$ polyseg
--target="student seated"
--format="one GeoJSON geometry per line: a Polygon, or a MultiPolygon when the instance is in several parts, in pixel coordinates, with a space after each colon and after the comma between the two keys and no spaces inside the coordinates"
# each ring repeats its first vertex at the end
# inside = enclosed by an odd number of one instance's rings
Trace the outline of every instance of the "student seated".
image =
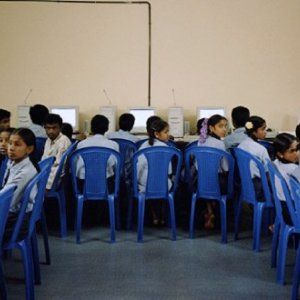
{"type": "Polygon", "coordinates": [[[47,136],[45,128],[43,127],[45,119],[49,113],[49,111],[47,107],[41,104],[37,104],[35,105],[30,107],[29,113],[32,123],[29,127],[29,129],[31,129],[35,135],[36,137],[40,137],[47,138],[47,136]]]}
{"type": "MultiPolygon", "coordinates": [[[[0,164],[1,166],[1,162],[7,157],[7,153],[8,149],[9,140],[11,133],[16,129],[14,128],[6,128],[8,129],[4,129],[0,130],[0,164]]],[[[0,184],[2,184],[1,182],[0,184]]]]}
{"type": "Polygon", "coordinates": [[[46,190],[50,190],[52,186],[61,158],[63,154],[68,148],[71,144],[69,138],[61,133],[62,124],[63,122],[61,117],[57,114],[48,114],[44,122],[44,126],[48,137],[45,144],[44,151],[42,158],[42,160],[51,156],[55,156],[55,160],[50,173],[47,183],[46,190]]]}
{"type": "MultiPolygon", "coordinates": [[[[19,210],[21,206],[21,200],[25,189],[30,180],[39,172],[38,164],[31,160],[30,155],[33,153],[35,145],[35,137],[32,131],[27,128],[18,128],[12,132],[9,139],[8,152],[8,156],[10,160],[5,174],[2,188],[7,185],[13,184],[17,186],[16,190],[14,192],[12,201],[10,205],[10,210],[4,235],[4,242],[8,241],[11,235],[17,220],[19,210]]],[[[32,193],[26,211],[19,238],[21,239],[27,232],[30,213],[33,207],[36,190],[32,193]]]]}
{"type": "MultiPolygon", "coordinates": [[[[242,142],[239,144],[238,148],[248,152],[253,155],[261,161],[265,168],[266,173],[268,170],[267,163],[271,160],[266,148],[258,143],[257,140],[265,138],[266,134],[266,123],[264,119],[258,116],[251,116],[248,120],[245,125],[246,133],[248,137],[242,142]]],[[[254,185],[255,190],[257,199],[257,201],[264,201],[264,193],[262,187],[259,171],[255,164],[251,164],[250,167],[251,174],[254,185]]]]}
{"type": "MultiPolygon", "coordinates": [[[[142,144],[139,149],[144,149],[150,147],[160,146],[169,147],[166,143],[169,138],[169,127],[168,123],[158,117],[152,122],[151,121],[147,124],[149,125],[147,129],[148,131],[149,139],[142,144]]],[[[165,225],[165,216],[166,202],[164,201],[155,202],[155,203],[150,202],[150,207],[153,221],[153,225],[165,225]]],[[[146,187],[148,172],[148,165],[146,157],[140,156],[138,160],[137,166],[138,178],[138,186],[140,192],[144,192],[146,187]]],[[[171,178],[169,176],[168,181],[169,189],[171,188],[172,184],[171,178]]],[[[172,167],[170,163],[169,170],[169,175],[172,176],[172,167]]]]}
{"type": "Polygon", "coordinates": [[[9,128],[10,126],[10,121],[11,113],[8,111],[4,109],[0,109],[0,130],[9,128]]]}
{"type": "MultiPolygon", "coordinates": [[[[288,133],[280,133],[275,137],[273,144],[276,156],[274,163],[278,170],[282,175],[287,182],[288,183],[289,176],[293,176],[295,178],[300,182],[300,166],[298,165],[299,155],[297,148],[298,148],[299,143],[296,137],[288,133]]],[[[278,184],[276,187],[277,193],[281,203],[283,216],[285,221],[287,225],[292,225],[292,221],[291,221],[286,201],[281,185],[278,184]]]]}
{"type": "Polygon", "coordinates": [[[232,123],[234,127],[234,131],[230,134],[225,137],[224,140],[225,146],[227,150],[237,146],[243,141],[247,138],[247,134],[245,132],[245,124],[247,120],[248,120],[250,116],[250,112],[248,108],[242,106],[238,106],[234,108],[233,108],[231,113],[232,123]]]}
{"type": "Polygon", "coordinates": [[[135,119],[134,115],[133,115],[129,113],[123,113],[119,118],[119,130],[114,132],[109,133],[105,136],[110,139],[115,138],[120,138],[128,140],[135,142],[136,142],[140,139],[138,137],[130,133],[134,125],[135,119]]]}
{"type": "MultiPolygon", "coordinates": [[[[227,119],[223,116],[216,114],[207,119],[205,119],[202,123],[200,131],[198,146],[201,147],[211,147],[226,151],[225,145],[222,139],[225,137],[227,130],[227,119]]],[[[214,213],[215,202],[207,201],[206,206],[207,211],[205,215],[205,220],[204,229],[215,229],[215,211],[214,213]]],[[[219,171],[220,174],[221,190],[225,191],[227,184],[227,173],[229,169],[228,163],[226,159],[222,159],[221,164],[221,168],[219,171]]]]}
{"type": "MultiPolygon", "coordinates": [[[[106,147],[114,150],[119,152],[119,145],[115,142],[111,140],[104,136],[107,131],[109,127],[109,122],[108,118],[102,115],[95,115],[91,121],[91,129],[92,135],[87,137],[86,139],[78,143],[77,149],[81,149],[87,147],[93,146],[106,147]]],[[[114,156],[108,159],[107,173],[108,187],[110,192],[113,192],[114,188],[114,167],[116,163],[114,156]]],[[[85,173],[82,159],[78,159],[76,168],[77,178],[84,180],[85,176],[85,173]]]]}
{"type": "Polygon", "coordinates": [[[69,123],[65,123],[65,121],[62,125],[62,129],[61,130],[62,134],[63,134],[68,137],[71,142],[72,142],[73,130],[73,128],[71,124],[69,123]]]}

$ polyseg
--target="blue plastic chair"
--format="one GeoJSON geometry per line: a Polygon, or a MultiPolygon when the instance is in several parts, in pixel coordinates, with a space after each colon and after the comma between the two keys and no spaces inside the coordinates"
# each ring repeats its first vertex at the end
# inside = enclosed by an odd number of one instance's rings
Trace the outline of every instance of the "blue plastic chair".
{"type": "MultiPolygon", "coordinates": [[[[35,176],[31,180],[28,184],[24,192],[21,202],[21,207],[18,216],[17,221],[15,226],[11,237],[9,241],[3,245],[3,250],[11,250],[16,248],[20,249],[22,255],[25,279],[26,291],[26,299],[30,300],[34,299],[34,272],[33,265],[37,265],[36,264],[33,259],[33,254],[36,255],[32,248],[32,240],[36,238],[36,231],[35,233],[36,222],[40,219],[46,185],[49,173],[48,169],[44,169],[35,176]],[[18,239],[19,234],[23,221],[26,211],[27,206],[29,201],[31,192],[33,191],[34,187],[37,187],[37,192],[35,197],[35,201],[33,207],[30,217],[28,229],[28,232],[25,238],[21,240],[18,239]]],[[[34,257],[35,260],[39,258],[34,257]]]]}
{"type": "Polygon", "coordinates": [[[141,139],[136,142],[137,149],[139,149],[142,144],[149,139],[148,137],[146,138],[141,139]]]}
{"type": "Polygon", "coordinates": [[[44,148],[47,138],[41,137],[36,137],[36,144],[35,149],[33,153],[33,156],[34,158],[37,162],[41,160],[42,157],[44,152],[44,148]]]}
{"type": "Polygon", "coordinates": [[[276,182],[280,184],[286,200],[287,206],[289,207],[289,211],[291,211],[290,216],[293,223],[296,222],[296,217],[293,202],[290,195],[289,189],[285,180],[274,164],[269,161],[268,166],[272,191],[272,195],[274,200],[276,213],[276,217],[273,236],[272,243],[272,248],[271,267],[277,267],[277,282],[283,284],[284,284],[285,263],[288,245],[289,237],[295,232],[295,228],[293,225],[289,225],[285,223],[282,212],[282,207],[277,193],[276,182]],[[278,246],[279,246],[278,259],[277,255],[278,246]]]}
{"type": "Polygon", "coordinates": [[[2,260],[2,240],[3,236],[9,211],[9,209],[13,194],[16,187],[17,186],[11,185],[4,188],[0,191],[0,244],[0,293],[0,297],[2,300],[6,300],[7,298],[6,286],[4,276],[2,260]]]}
{"type": "MultiPolygon", "coordinates": [[[[45,252],[46,264],[49,265],[51,264],[50,250],[48,236],[48,230],[46,218],[44,210],[42,207],[40,219],[44,245],[45,252]]],[[[38,162],[41,171],[42,170],[46,169],[48,175],[44,175],[48,177],[50,173],[51,169],[51,168],[55,160],[55,157],[49,157],[45,159],[38,162]]],[[[32,239],[32,245],[34,254],[35,252],[34,259],[36,256],[36,262],[34,263],[38,264],[39,262],[39,257],[38,250],[37,239],[32,239]]],[[[34,273],[37,274],[35,281],[38,285],[40,282],[39,270],[38,270],[34,273]]],[[[36,265],[35,268],[37,269],[36,265]]]]}
{"type": "MultiPolygon", "coordinates": [[[[150,147],[139,150],[133,155],[133,193],[134,197],[138,202],[138,226],[137,241],[142,243],[143,239],[144,213],[145,209],[145,201],[148,200],[162,199],[168,201],[170,213],[170,220],[172,232],[172,240],[176,240],[176,227],[174,201],[174,193],[176,190],[179,177],[182,160],[181,151],[173,147],[157,146],[150,147]],[[143,155],[146,157],[148,165],[148,171],[147,182],[145,192],[140,192],[138,188],[138,158],[143,155]],[[168,187],[169,166],[172,164],[172,160],[176,160],[176,167],[174,171],[175,176],[171,190],[168,187]]],[[[130,209],[132,209],[132,200],[130,204],[130,209]]]]}
{"type": "Polygon", "coordinates": [[[6,157],[2,160],[0,168],[0,187],[2,186],[5,173],[7,166],[8,158],[6,157]]]}
{"type": "Polygon", "coordinates": [[[237,162],[238,167],[241,181],[241,191],[240,196],[238,202],[236,206],[235,215],[235,222],[234,226],[235,228],[234,239],[238,240],[239,223],[242,204],[244,202],[253,205],[253,250],[257,252],[260,250],[260,242],[261,228],[263,213],[266,208],[274,208],[266,174],[265,169],[261,161],[251,154],[237,147],[233,149],[234,155],[237,162]],[[252,162],[258,167],[262,184],[263,191],[264,195],[264,202],[257,202],[254,186],[251,175],[250,168],[250,163],[252,162]]]}
{"type": "Polygon", "coordinates": [[[120,153],[112,149],[104,147],[88,147],[76,150],[70,155],[71,176],[72,184],[77,206],[76,220],[75,224],[76,238],[76,243],[80,243],[80,234],[82,219],[83,202],[87,200],[98,201],[108,201],[111,233],[111,241],[115,242],[115,205],[119,195],[119,191],[121,168],[121,157],[120,153]],[[109,194],[107,185],[106,168],[108,160],[112,156],[116,159],[115,172],[115,181],[114,192],[109,194]],[[76,174],[76,163],[78,159],[79,155],[84,163],[85,173],[85,177],[83,191],[79,190],[76,174]]]}
{"type": "Polygon", "coordinates": [[[192,147],[193,147],[198,145],[198,138],[197,140],[190,142],[187,144],[186,144],[184,149],[185,151],[192,147]]]}
{"type": "MultiPolygon", "coordinates": [[[[125,184],[126,188],[127,197],[128,201],[132,196],[132,165],[131,161],[133,154],[138,150],[137,145],[136,143],[129,140],[124,139],[120,138],[113,138],[110,140],[112,140],[118,143],[119,147],[119,151],[121,155],[121,181],[125,184]]],[[[127,229],[128,229],[132,226],[130,225],[128,220],[132,218],[127,218],[127,229]]],[[[117,216],[117,221],[121,219],[120,218],[119,213],[120,215],[119,209],[117,212],[118,218],[117,216]]],[[[128,216],[131,212],[128,208],[128,216]]],[[[120,224],[117,224],[117,228],[120,228],[120,224]]]]}
{"type": "Polygon", "coordinates": [[[220,203],[221,229],[222,237],[220,242],[227,243],[227,199],[232,197],[233,191],[234,158],[230,154],[222,150],[210,147],[203,147],[193,146],[195,147],[190,147],[185,150],[185,172],[188,173],[186,177],[189,183],[191,183],[191,163],[197,165],[197,182],[196,189],[192,194],[192,199],[190,216],[189,235],[192,239],[194,235],[194,219],[196,203],[197,200],[213,201],[216,200],[220,203]],[[223,195],[220,188],[219,173],[222,159],[227,159],[229,168],[228,170],[227,193],[223,195]]]}
{"type": "Polygon", "coordinates": [[[44,195],[46,199],[52,198],[50,199],[57,199],[59,208],[60,230],[61,237],[64,238],[67,236],[67,228],[66,205],[66,199],[65,192],[66,184],[65,186],[66,180],[66,176],[68,176],[68,170],[66,170],[67,160],[69,155],[73,152],[77,145],[78,141],[71,144],[68,149],[64,152],[62,156],[58,167],[56,173],[51,189],[44,195]]]}
{"type": "MultiPolygon", "coordinates": [[[[300,230],[300,183],[294,179],[295,178],[290,177],[290,188],[293,201],[293,210],[289,207],[288,206],[292,219],[294,214],[295,219],[293,220],[295,228],[294,234],[295,233],[299,238],[300,230]]],[[[300,274],[300,244],[298,241],[296,257],[296,261],[294,269],[293,283],[292,290],[292,295],[291,299],[294,300],[298,299],[298,293],[300,274]]]]}

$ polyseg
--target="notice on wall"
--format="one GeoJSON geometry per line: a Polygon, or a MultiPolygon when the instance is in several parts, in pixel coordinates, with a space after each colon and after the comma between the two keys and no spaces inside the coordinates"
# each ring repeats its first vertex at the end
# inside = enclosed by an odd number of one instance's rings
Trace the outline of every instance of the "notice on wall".
{"type": "Polygon", "coordinates": [[[184,118],[183,117],[183,108],[181,107],[169,107],[168,112],[168,119],[170,134],[175,137],[183,137],[184,118]]]}

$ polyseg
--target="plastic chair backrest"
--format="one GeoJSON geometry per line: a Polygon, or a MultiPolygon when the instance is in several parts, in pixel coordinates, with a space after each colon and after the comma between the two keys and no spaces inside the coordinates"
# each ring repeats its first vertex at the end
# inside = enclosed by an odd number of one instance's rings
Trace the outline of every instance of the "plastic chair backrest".
{"type": "Polygon", "coordinates": [[[136,142],[137,148],[138,150],[142,144],[150,138],[144,138],[142,139],[141,139],[136,142]]]}
{"type": "Polygon", "coordinates": [[[2,160],[0,168],[0,187],[2,186],[5,173],[7,166],[8,158],[6,157],[2,160]]]}
{"type": "Polygon", "coordinates": [[[121,167],[121,157],[120,153],[112,149],[104,147],[86,147],[84,148],[78,149],[73,152],[70,157],[71,174],[72,182],[75,194],[77,195],[81,194],[78,188],[76,173],[77,169],[77,165],[76,163],[79,155],[84,163],[85,172],[85,176],[83,194],[85,199],[93,200],[102,199],[107,199],[108,195],[107,181],[106,168],[108,163],[108,159],[112,156],[116,159],[116,164],[114,169],[115,175],[115,184],[114,195],[117,196],[119,192],[120,173],[121,167]]]}
{"type": "MultiPolygon", "coordinates": [[[[293,218],[294,225],[296,229],[297,233],[298,232],[300,231],[300,183],[295,179],[291,176],[290,175],[289,181],[290,185],[290,189],[293,202],[293,206],[295,209],[295,221],[293,218]]],[[[290,207],[289,208],[290,210],[290,207]]]]}
{"type": "Polygon", "coordinates": [[[16,187],[15,185],[7,185],[7,186],[3,188],[0,192],[0,238],[0,245],[2,245],[2,241],[3,235],[5,228],[11,202],[14,191],[16,187]]]}
{"type": "Polygon", "coordinates": [[[265,140],[257,140],[258,143],[266,148],[271,159],[272,160],[276,159],[275,158],[275,152],[274,147],[272,142],[265,140]]]}
{"type": "Polygon", "coordinates": [[[271,184],[272,191],[272,195],[274,200],[276,212],[277,217],[278,217],[281,222],[284,222],[282,211],[282,207],[280,202],[281,200],[278,196],[278,184],[280,185],[284,196],[287,203],[288,208],[292,222],[293,222],[294,225],[296,221],[295,209],[289,190],[287,183],[282,175],[278,170],[274,164],[270,161],[268,164],[269,175],[271,184]]]}
{"type": "Polygon", "coordinates": [[[196,141],[189,142],[188,145],[187,143],[184,149],[185,151],[190,148],[198,145],[198,140],[194,140],[196,141]]]}
{"type": "Polygon", "coordinates": [[[36,137],[36,144],[35,149],[33,153],[33,156],[34,158],[37,162],[41,160],[42,157],[44,152],[44,148],[47,138],[41,137],[36,137]]]}
{"type": "Polygon", "coordinates": [[[253,182],[250,169],[251,162],[253,162],[257,167],[259,171],[264,195],[264,200],[268,206],[272,206],[272,201],[265,169],[261,161],[253,155],[248,152],[237,147],[233,149],[235,158],[237,162],[238,167],[241,180],[241,196],[244,201],[255,205],[257,201],[253,182]]]}
{"type": "MultiPolygon", "coordinates": [[[[35,186],[37,192],[35,196],[35,200],[31,214],[29,223],[29,227],[28,236],[33,232],[29,229],[33,229],[31,225],[32,221],[35,216],[34,210],[38,211],[42,205],[38,201],[43,201],[47,180],[49,173],[47,168],[43,169],[30,180],[26,187],[21,200],[21,205],[15,227],[14,226],[13,232],[8,244],[13,244],[17,241],[19,234],[23,221],[30,198],[31,194],[34,190],[35,186]]],[[[40,217],[41,212],[38,216],[40,217]]]]}
{"type": "MultiPolygon", "coordinates": [[[[193,147],[189,147],[185,152],[185,171],[190,175],[191,163],[191,159],[193,156],[193,163],[197,164],[197,198],[214,199],[221,199],[222,195],[220,181],[219,177],[220,173],[219,172],[221,165],[222,159],[226,159],[228,163],[227,192],[226,194],[231,196],[233,192],[234,159],[233,159],[232,155],[225,151],[216,148],[210,147],[201,147],[195,146],[193,147]]],[[[190,180],[189,176],[186,177],[190,180]]]]}
{"type": "Polygon", "coordinates": [[[176,189],[179,177],[182,160],[181,151],[174,147],[162,146],[154,146],[139,150],[134,154],[133,159],[133,180],[134,196],[138,198],[138,158],[143,155],[147,158],[148,171],[147,182],[145,192],[145,198],[150,199],[164,199],[168,198],[169,189],[168,185],[169,167],[171,163],[172,165],[172,160],[176,159],[176,164],[175,177],[171,191],[174,191],[176,189]]]}
{"type": "Polygon", "coordinates": [[[129,165],[131,165],[131,159],[133,155],[137,150],[137,144],[134,142],[126,139],[118,138],[113,138],[110,140],[112,140],[118,143],[119,147],[119,151],[121,155],[121,171],[123,175],[126,174],[124,175],[130,174],[130,170],[129,165]],[[126,167],[126,171],[125,169],[126,167]]]}
{"type": "Polygon", "coordinates": [[[50,194],[52,190],[56,190],[59,188],[65,169],[67,160],[69,155],[73,152],[77,145],[79,141],[72,143],[68,148],[63,154],[59,163],[59,165],[57,169],[53,183],[51,187],[50,194]]]}

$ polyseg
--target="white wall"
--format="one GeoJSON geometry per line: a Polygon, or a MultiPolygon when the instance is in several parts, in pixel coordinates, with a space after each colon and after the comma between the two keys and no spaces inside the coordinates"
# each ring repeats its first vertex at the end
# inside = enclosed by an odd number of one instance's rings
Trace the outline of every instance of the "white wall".
{"type": "MultiPolygon", "coordinates": [[[[237,105],[247,105],[252,113],[264,117],[270,127],[280,130],[293,130],[298,120],[300,91],[300,17],[300,0],[151,0],[152,10],[152,104],[162,116],[167,116],[167,107],[174,105],[172,88],[175,92],[176,104],[185,108],[185,118],[195,123],[195,108],[200,105],[221,105],[226,107],[229,117],[231,108],[237,105]]],[[[81,124],[98,111],[99,106],[109,104],[102,90],[105,90],[120,114],[130,106],[147,106],[148,54],[148,9],[146,5],[124,5],[41,3],[17,3],[0,2],[0,9],[0,91],[1,107],[11,110],[15,116],[17,105],[23,104],[29,89],[33,90],[28,99],[28,104],[43,103],[50,105],[79,105],[81,124]]]]}

